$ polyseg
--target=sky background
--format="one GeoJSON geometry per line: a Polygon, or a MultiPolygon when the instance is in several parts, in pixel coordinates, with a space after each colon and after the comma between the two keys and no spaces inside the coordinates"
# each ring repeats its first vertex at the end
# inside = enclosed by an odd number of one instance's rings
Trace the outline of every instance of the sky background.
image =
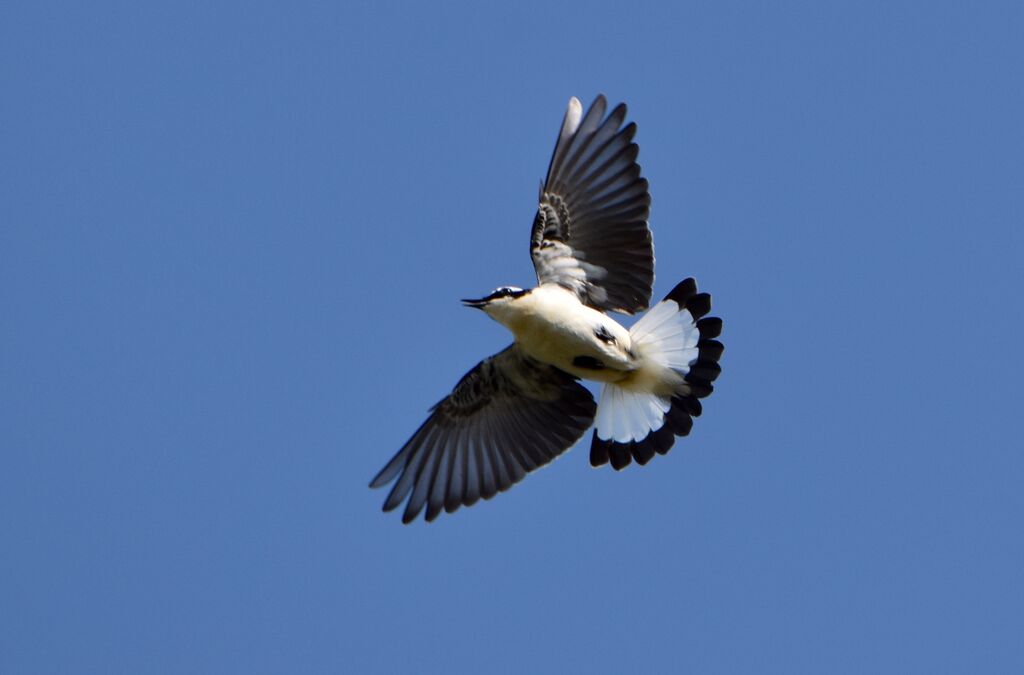
{"type": "Polygon", "coordinates": [[[1020,443],[1024,267],[1024,7],[1019,3],[374,3],[2,3],[0,18],[0,673],[387,673],[391,672],[1024,673],[1024,449],[1020,443]],[[457,302],[506,284],[533,285],[527,242],[537,194],[569,95],[590,101],[599,91],[629,104],[651,193],[659,298],[684,276],[695,276],[725,322],[723,374],[691,436],[645,467],[591,469],[585,442],[507,493],[432,523],[403,526],[366,484],[466,370],[510,340],[502,327],[457,302]]]}

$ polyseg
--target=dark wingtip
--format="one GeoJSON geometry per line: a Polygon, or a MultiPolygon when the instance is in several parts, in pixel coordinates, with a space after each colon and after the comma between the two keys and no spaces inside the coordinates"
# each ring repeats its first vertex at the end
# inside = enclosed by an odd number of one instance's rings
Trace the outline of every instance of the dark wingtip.
{"type": "Polygon", "coordinates": [[[443,502],[435,506],[431,504],[428,505],[425,517],[425,521],[429,523],[433,522],[440,514],[443,510],[443,502]]]}

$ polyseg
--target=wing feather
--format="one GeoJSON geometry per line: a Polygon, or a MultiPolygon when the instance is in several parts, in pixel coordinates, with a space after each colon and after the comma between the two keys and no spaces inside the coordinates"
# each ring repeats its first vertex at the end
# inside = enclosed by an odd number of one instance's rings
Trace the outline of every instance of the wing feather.
{"type": "Polygon", "coordinates": [[[600,310],[633,313],[646,308],[650,301],[653,278],[653,243],[647,223],[650,205],[648,186],[636,161],[640,149],[632,140],[636,132],[636,124],[624,124],[627,111],[625,104],[619,104],[605,117],[607,101],[599,95],[584,116],[578,99],[571,98],[541,192],[540,201],[531,236],[531,252],[539,283],[554,283],[573,291],[585,303],[600,310]]]}
{"type": "Polygon", "coordinates": [[[528,358],[514,345],[480,363],[460,380],[449,396],[432,408],[431,415],[371,482],[371,488],[395,482],[383,506],[389,512],[406,500],[402,521],[411,522],[426,508],[426,520],[431,521],[444,511],[449,513],[509,489],[536,468],[545,465],[573,445],[592,423],[596,406],[588,390],[567,373],[528,358]]]}

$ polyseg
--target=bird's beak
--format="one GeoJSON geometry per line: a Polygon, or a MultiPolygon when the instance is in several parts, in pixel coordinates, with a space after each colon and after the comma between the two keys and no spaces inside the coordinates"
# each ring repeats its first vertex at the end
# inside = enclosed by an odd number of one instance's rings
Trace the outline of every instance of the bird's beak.
{"type": "Polygon", "coordinates": [[[470,307],[481,309],[489,303],[484,299],[462,299],[461,301],[465,306],[470,307]]]}

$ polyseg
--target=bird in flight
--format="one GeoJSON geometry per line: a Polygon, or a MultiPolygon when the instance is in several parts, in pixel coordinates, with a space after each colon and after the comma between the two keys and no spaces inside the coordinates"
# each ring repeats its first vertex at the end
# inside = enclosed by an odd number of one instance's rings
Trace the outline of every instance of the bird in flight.
{"type": "Polygon", "coordinates": [[[628,330],[606,313],[636,314],[650,306],[654,273],[653,243],[648,224],[651,197],[637,161],[636,124],[625,122],[627,107],[621,103],[606,115],[607,99],[599,95],[584,116],[579,99],[571,97],[540,194],[529,247],[539,285],[529,290],[506,285],[479,299],[462,300],[511,330],[515,342],[473,367],[431,411],[428,418],[369,484],[373,489],[395,482],[382,508],[390,512],[406,501],[402,521],[409,524],[425,509],[427,521],[503,492],[574,445],[593,424],[590,464],[622,470],[634,460],[641,466],[672,448],[676,436],[687,436],[720,370],[722,320],[710,316],[710,295],[698,292],[694,279],[685,279],[628,330]],[[602,382],[598,404],[578,379],[602,382]]]}

